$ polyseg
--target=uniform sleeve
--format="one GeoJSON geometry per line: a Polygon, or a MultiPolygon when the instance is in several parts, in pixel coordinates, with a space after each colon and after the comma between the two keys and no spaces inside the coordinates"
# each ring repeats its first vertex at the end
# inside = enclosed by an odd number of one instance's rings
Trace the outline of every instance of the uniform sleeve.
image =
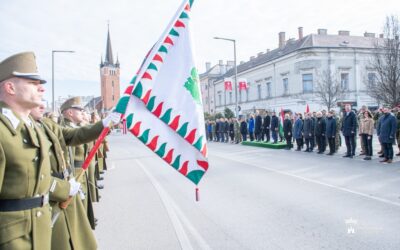
{"type": "Polygon", "coordinates": [[[49,197],[51,201],[60,202],[66,201],[69,197],[70,185],[68,181],[59,178],[53,177],[52,176],[51,182],[50,193],[49,197]]]}
{"type": "Polygon", "coordinates": [[[1,142],[0,144],[0,191],[1,193],[4,177],[6,161],[4,152],[1,142]]]}
{"type": "Polygon", "coordinates": [[[93,125],[86,126],[78,128],[70,128],[62,127],[62,133],[66,143],[69,146],[74,146],[90,142],[98,138],[104,128],[101,120],[93,125]]]}

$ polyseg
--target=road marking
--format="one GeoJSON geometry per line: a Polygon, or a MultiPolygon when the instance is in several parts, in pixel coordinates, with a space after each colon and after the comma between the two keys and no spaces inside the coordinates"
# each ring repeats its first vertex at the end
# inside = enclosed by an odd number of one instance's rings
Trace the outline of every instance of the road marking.
{"type": "Polygon", "coordinates": [[[232,158],[232,156],[226,157],[228,156],[223,156],[224,154],[219,153],[215,156],[228,160],[230,160],[235,161],[243,164],[248,165],[265,170],[279,174],[299,179],[312,183],[328,187],[345,192],[346,192],[357,195],[377,201],[396,206],[396,207],[400,207],[400,203],[391,201],[383,198],[381,198],[363,193],[356,191],[351,190],[346,188],[340,187],[330,184],[315,180],[304,177],[286,172],[266,167],[259,166],[254,164],[245,162],[235,159],[232,158]]]}
{"type": "Polygon", "coordinates": [[[161,199],[171,221],[182,249],[193,249],[189,239],[183,227],[182,222],[183,222],[189,231],[198,243],[201,249],[211,249],[204,239],[194,227],[190,222],[188,218],[186,217],[182,211],[163,188],[161,186],[157,180],[153,176],[143,165],[137,158],[135,161],[147,176],[158,193],[161,199]]]}

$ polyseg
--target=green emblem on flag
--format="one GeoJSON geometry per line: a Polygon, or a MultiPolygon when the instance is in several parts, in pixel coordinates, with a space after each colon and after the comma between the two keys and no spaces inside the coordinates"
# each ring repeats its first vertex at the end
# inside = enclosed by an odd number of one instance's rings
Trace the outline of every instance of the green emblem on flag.
{"type": "Polygon", "coordinates": [[[187,80],[184,85],[185,88],[189,91],[196,103],[200,105],[202,104],[200,96],[199,78],[198,75],[196,68],[192,68],[191,73],[191,75],[187,80]]]}

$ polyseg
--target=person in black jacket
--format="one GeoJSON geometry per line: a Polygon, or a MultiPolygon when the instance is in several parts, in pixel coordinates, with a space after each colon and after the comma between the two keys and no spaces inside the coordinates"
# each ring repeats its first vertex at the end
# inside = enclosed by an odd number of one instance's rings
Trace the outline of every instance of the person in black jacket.
{"type": "Polygon", "coordinates": [[[229,134],[231,143],[234,143],[234,125],[233,120],[231,117],[229,120],[229,134]]]}
{"type": "Polygon", "coordinates": [[[321,112],[317,112],[316,117],[317,115],[317,119],[315,129],[315,135],[317,143],[318,149],[318,154],[321,154],[325,152],[326,147],[326,143],[325,139],[326,135],[326,123],[325,118],[322,117],[322,113],[321,112]]]}
{"type": "Polygon", "coordinates": [[[248,131],[247,127],[247,123],[245,119],[246,118],[242,118],[241,120],[240,127],[240,132],[242,136],[243,140],[243,141],[247,141],[247,135],[248,131]]]}
{"type": "Polygon", "coordinates": [[[303,134],[305,141],[306,146],[306,150],[303,152],[312,152],[314,148],[314,140],[315,126],[314,119],[312,119],[311,114],[312,113],[306,113],[305,116],[303,127],[303,134]]]}
{"type": "Polygon", "coordinates": [[[283,123],[283,130],[285,139],[287,144],[286,149],[289,150],[293,147],[292,142],[292,131],[293,127],[292,126],[292,122],[289,114],[285,114],[285,119],[283,123]]]}
{"type": "Polygon", "coordinates": [[[343,157],[346,157],[353,158],[355,154],[355,148],[356,144],[355,143],[355,139],[357,124],[357,119],[355,114],[351,109],[351,105],[346,103],[345,108],[345,112],[343,117],[342,126],[342,132],[345,139],[346,144],[347,152],[343,157]]]}
{"type": "Polygon", "coordinates": [[[263,133],[265,134],[266,138],[266,142],[269,142],[270,140],[270,130],[271,118],[268,113],[268,112],[267,110],[266,115],[264,118],[263,125],[263,133]]]}
{"type": "Polygon", "coordinates": [[[377,128],[377,134],[381,143],[383,147],[384,153],[384,159],[379,162],[384,163],[392,163],[393,159],[394,152],[393,151],[393,144],[395,141],[395,135],[397,128],[397,124],[395,116],[393,115],[387,107],[386,106],[383,110],[384,115],[381,118],[377,128]]]}
{"type": "Polygon", "coordinates": [[[262,118],[260,114],[259,115],[259,111],[256,111],[255,126],[255,132],[254,130],[255,136],[257,141],[260,141],[261,140],[262,132],[262,118]]]}
{"type": "Polygon", "coordinates": [[[332,110],[328,112],[328,113],[326,121],[326,136],[328,139],[328,143],[330,152],[326,155],[333,155],[335,152],[335,145],[336,127],[336,120],[333,116],[334,112],[332,110]]]}
{"type": "Polygon", "coordinates": [[[220,132],[219,134],[220,130],[220,119],[216,119],[215,127],[215,131],[216,141],[219,142],[220,140],[220,132]]]}
{"type": "Polygon", "coordinates": [[[272,112],[271,123],[271,128],[272,138],[274,142],[272,143],[276,144],[278,139],[279,125],[279,121],[278,117],[277,117],[275,112],[272,112]]]}

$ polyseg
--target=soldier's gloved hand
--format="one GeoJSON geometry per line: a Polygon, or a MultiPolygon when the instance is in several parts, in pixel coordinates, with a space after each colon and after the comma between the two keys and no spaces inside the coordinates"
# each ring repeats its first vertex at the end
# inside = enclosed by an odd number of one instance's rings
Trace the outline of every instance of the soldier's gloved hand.
{"type": "Polygon", "coordinates": [[[121,114],[120,114],[116,112],[111,112],[110,114],[105,117],[102,121],[104,127],[108,127],[112,122],[112,125],[116,125],[120,122],[121,118],[121,114]]]}
{"type": "Polygon", "coordinates": [[[80,187],[78,191],[79,191],[79,193],[81,200],[85,200],[85,198],[86,196],[81,187],[80,187]]]}
{"type": "Polygon", "coordinates": [[[70,185],[70,190],[69,194],[70,196],[74,196],[79,192],[81,185],[80,183],[75,180],[75,178],[71,178],[69,181],[70,185]]]}

